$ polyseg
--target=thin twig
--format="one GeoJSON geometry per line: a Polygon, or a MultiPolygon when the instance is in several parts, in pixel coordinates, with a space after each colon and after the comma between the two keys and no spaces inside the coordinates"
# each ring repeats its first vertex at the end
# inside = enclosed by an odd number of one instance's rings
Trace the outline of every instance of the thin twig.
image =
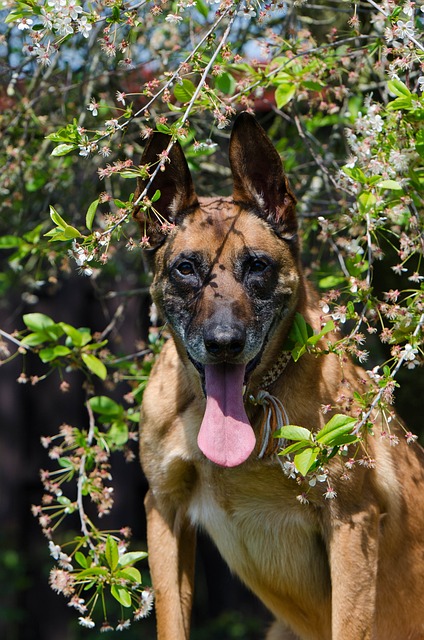
{"type": "Polygon", "coordinates": [[[121,303],[116,310],[112,318],[112,319],[103,331],[100,336],[100,341],[105,339],[105,337],[111,333],[115,329],[117,322],[122,318],[125,308],[125,304],[121,303]]]}
{"type": "MultiPolygon", "coordinates": [[[[85,453],[81,458],[78,474],[77,493],[77,505],[79,516],[80,516],[81,530],[90,548],[93,551],[96,563],[98,560],[96,548],[91,539],[91,533],[87,526],[87,522],[88,518],[84,510],[83,495],[84,484],[87,478],[85,464],[86,466],[87,456],[85,453]]],[[[87,448],[91,447],[94,438],[95,422],[94,414],[88,401],[87,400],[86,405],[89,417],[89,430],[87,436],[87,448]]]]}
{"type": "Polygon", "coordinates": [[[142,350],[113,360],[108,362],[109,365],[114,365],[141,357],[143,357],[151,353],[152,353],[152,349],[148,348],[142,350]]]}
{"type": "Polygon", "coordinates": [[[113,299],[119,297],[130,297],[143,294],[149,293],[150,289],[149,287],[140,287],[140,288],[124,290],[125,291],[111,291],[102,296],[106,299],[113,299]]]}
{"type": "Polygon", "coordinates": [[[19,347],[23,348],[28,351],[31,348],[27,345],[26,345],[8,333],[0,329],[0,335],[6,339],[17,345],[19,347]]]}

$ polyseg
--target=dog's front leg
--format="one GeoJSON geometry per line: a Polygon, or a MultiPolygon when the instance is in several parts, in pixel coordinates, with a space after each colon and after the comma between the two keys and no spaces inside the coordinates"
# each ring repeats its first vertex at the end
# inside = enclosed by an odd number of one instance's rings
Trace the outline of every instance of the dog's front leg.
{"type": "Polygon", "coordinates": [[[149,562],[155,596],[158,640],[188,640],[189,634],[194,576],[195,552],[196,537],[194,528],[188,523],[184,515],[171,508],[167,508],[156,499],[150,490],[146,497],[145,503],[147,516],[147,526],[149,562]]]}
{"type": "Polygon", "coordinates": [[[329,548],[330,556],[332,590],[332,640],[376,640],[376,591],[378,556],[378,546],[380,513],[376,507],[372,506],[365,510],[357,512],[347,517],[340,514],[332,520],[329,548]]]}

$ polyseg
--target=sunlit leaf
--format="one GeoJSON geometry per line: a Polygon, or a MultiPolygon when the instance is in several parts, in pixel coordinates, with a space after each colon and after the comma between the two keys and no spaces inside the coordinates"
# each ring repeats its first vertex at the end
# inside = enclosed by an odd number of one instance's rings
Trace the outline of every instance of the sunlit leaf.
{"type": "Polygon", "coordinates": [[[111,588],[111,594],[122,606],[127,607],[131,607],[131,595],[127,588],[119,585],[114,584],[111,588]]]}
{"type": "Polygon", "coordinates": [[[92,354],[82,353],[81,356],[83,361],[89,370],[97,376],[103,380],[105,380],[107,376],[107,369],[101,360],[92,354]]]}

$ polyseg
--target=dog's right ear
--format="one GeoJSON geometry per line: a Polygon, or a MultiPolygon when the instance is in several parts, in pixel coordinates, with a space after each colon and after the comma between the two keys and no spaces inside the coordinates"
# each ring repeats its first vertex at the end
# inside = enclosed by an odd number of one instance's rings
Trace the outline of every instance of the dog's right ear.
{"type": "MultiPolygon", "coordinates": [[[[139,203],[134,206],[133,217],[139,222],[142,234],[148,236],[150,248],[155,248],[164,241],[166,233],[166,223],[177,224],[185,213],[199,204],[187,162],[180,144],[175,142],[168,154],[166,161],[156,175],[146,194],[147,199],[151,200],[156,191],[160,191],[160,198],[153,203],[153,208],[157,211],[158,215],[151,209],[146,213],[139,203]]],[[[141,165],[150,165],[150,175],[154,171],[160,161],[164,156],[172,137],[162,133],[155,133],[148,142],[141,159],[141,165]]],[[[149,179],[138,178],[134,199],[135,204],[145,189],[149,179]]]]}

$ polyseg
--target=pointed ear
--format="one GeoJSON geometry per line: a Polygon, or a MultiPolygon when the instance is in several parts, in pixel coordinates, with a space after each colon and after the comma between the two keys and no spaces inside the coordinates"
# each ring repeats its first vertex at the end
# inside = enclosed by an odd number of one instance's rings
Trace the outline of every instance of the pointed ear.
{"type": "Polygon", "coordinates": [[[282,163],[278,153],[263,129],[249,113],[243,112],[237,117],[232,131],[230,143],[230,162],[234,183],[234,200],[247,204],[255,209],[258,215],[264,218],[275,230],[280,236],[290,238],[297,234],[297,223],[295,209],[296,199],[290,189],[288,181],[284,173],[282,163]]]}
{"type": "MultiPolygon", "coordinates": [[[[160,198],[153,203],[153,208],[159,213],[158,217],[152,209],[147,213],[139,206],[134,206],[133,217],[139,222],[142,234],[148,236],[150,245],[153,249],[164,240],[166,232],[161,226],[165,223],[177,224],[183,214],[193,207],[198,205],[198,201],[187,162],[180,144],[175,142],[169,153],[167,162],[163,165],[164,169],[158,172],[148,190],[146,196],[150,200],[156,192],[160,191],[160,198]]],[[[151,165],[150,174],[154,171],[162,153],[166,150],[171,140],[170,136],[160,133],[155,133],[148,142],[141,159],[141,165],[151,165]]],[[[148,182],[147,179],[138,178],[134,199],[135,203],[143,192],[148,182]]]]}

